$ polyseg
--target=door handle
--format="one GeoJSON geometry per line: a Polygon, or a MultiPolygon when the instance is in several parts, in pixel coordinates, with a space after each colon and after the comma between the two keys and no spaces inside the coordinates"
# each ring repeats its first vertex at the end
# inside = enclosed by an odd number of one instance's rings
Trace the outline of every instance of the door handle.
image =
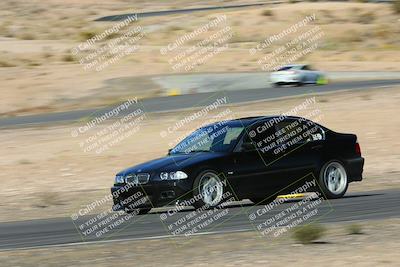
{"type": "Polygon", "coordinates": [[[323,147],[320,143],[319,145],[315,145],[311,147],[311,149],[316,150],[318,150],[322,148],[323,147]]]}

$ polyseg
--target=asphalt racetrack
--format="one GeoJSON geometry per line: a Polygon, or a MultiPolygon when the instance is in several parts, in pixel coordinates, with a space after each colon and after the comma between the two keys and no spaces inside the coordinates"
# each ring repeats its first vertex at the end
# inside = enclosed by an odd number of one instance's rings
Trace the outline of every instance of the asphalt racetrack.
{"type": "MultiPolygon", "coordinates": [[[[170,97],[157,97],[140,100],[137,105],[133,105],[119,114],[120,117],[130,113],[140,107],[147,113],[175,111],[185,109],[196,107],[204,107],[216,101],[216,99],[226,96],[227,104],[234,104],[252,101],[269,100],[302,95],[311,95],[347,90],[358,90],[392,86],[400,84],[400,79],[388,79],[386,80],[377,80],[355,81],[337,82],[322,86],[310,85],[298,87],[287,87],[269,88],[269,87],[247,90],[249,89],[230,91],[210,92],[206,93],[188,94],[170,97]]],[[[13,127],[20,127],[45,124],[74,122],[103,114],[115,108],[119,104],[104,108],[80,110],[43,114],[23,116],[7,117],[0,119],[0,128],[13,127]]]]}
{"type": "MultiPolygon", "coordinates": [[[[189,207],[176,213],[172,216],[167,216],[165,220],[161,219],[167,209],[143,215],[134,216],[120,225],[98,237],[92,234],[85,236],[79,227],[96,215],[82,216],[74,221],[69,217],[65,218],[41,219],[0,223],[0,250],[32,248],[47,246],[69,246],[79,244],[91,244],[105,242],[116,242],[120,240],[154,239],[161,238],[191,238],[183,236],[176,236],[168,227],[194,210],[189,207]]],[[[388,87],[400,84],[400,80],[370,80],[366,81],[338,82],[322,86],[282,87],[276,88],[263,88],[248,90],[241,90],[155,98],[141,100],[138,104],[147,112],[164,112],[205,106],[214,102],[216,98],[227,96],[228,104],[244,103],[250,101],[270,100],[301,95],[310,95],[347,90],[362,90],[371,88],[388,87]]],[[[348,193],[344,198],[335,200],[325,200],[317,205],[318,214],[312,219],[324,223],[377,219],[400,217],[400,189],[353,193],[348,193]]],[[[249,201],[237,202],[224,208],[224,219],[203,228],[195,234],[213,234],[246,231],[256,231],[257,225],[272,217],[291,206],[299,200],[292,200],[282,204],[260,217],[251,220],[248,216],[264,206],[255,206],[249,201]]],[[[109,107],[100,109],[71,111],[67,112],[3,118],[0,121],[0,126],[5,128],[77,121],[85,117],[97,115],[110,110],[115,107],[109,107]]],[[[126,109],[126,113],[132,112],[126,109]]]]}
{"type": "MultiPolygon", "coordinates": [[[[165,217],[168,208],[145,215],[136,215],[100,237],[96,237],[94,234],[85,236],[79,229],[80,225],[90,220],[94,216],[83,216],[74,221],[70,218],[43,219],[15,222],[0,223],[0,250],[31,248],[51,246],[71,246],[79,244],[91,244],[109,242],[117,242],[123,240],[133,240],[167,238],[177,241],[182,244],[189,237],[174,235],[173,231],[175,228],[170,226],[193,211],[189,206],[188,208],[165,217]]],[[[391,218],[400,217],[400,190],[382,190],[357,193],[349,193],[341,199],[317,201],[319,200],[310,200],[310,204],[315,203],[314,208],[319,210],[310,220],[324,223],[391,218]]],[[[224,216],[194,234],[214,234],[247,231],[256,231],[257,226],[277,214],[301,201],[300,199],[288,200],[259,217],[253,220],[250,219],[252,213],[262,210],[265,206],[261,205],[255,206],[249,201],[245,201],[233,203],[217,211],[224,216]]],[[[211,210],[206,210],[198,212],[198,218],[211,210]]]]}

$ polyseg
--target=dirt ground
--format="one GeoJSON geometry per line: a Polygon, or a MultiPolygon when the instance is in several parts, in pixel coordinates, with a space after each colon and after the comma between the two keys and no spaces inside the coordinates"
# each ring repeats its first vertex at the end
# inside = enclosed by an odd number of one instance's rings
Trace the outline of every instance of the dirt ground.
{"type": "Polygon", "coordinates": [[[400,260],[398,256],[400,232],[400,219],[387,219],[389,220],[356,222],[361,229],[361,234],[350,234],[348,229],[351,223],[332,224],[324,225],[328,232],[316,242],[308,245],[302,245],[293,240],[289,233],[275,240],[270,240],[253,232],[199,236],[193,237],[183,245],[179,245],[179,238],[171,239],[128,241],[89,245],[84,245],[0,252],[0,259],[4,266],[113,266],[124,265],[128,263],[132,266],[175,266],[280,266],[284,265],[307,266],[389,266],[399,266],[400,260]]]}
{"type": "MultiPolygon", "coordinates": [[[[319,69],[326,71],[342,70],[347,71],[399,71],[400,52],[399,25],[398,16],[393,13],[388,4],[349,3],[308,3],[286,4],[235,10],[215,11],[147,18],[138,21],[134,24],[146,28],[146,35],[136,43],[140,48],[130,55],[123,57],[101,71],[85,70],[83,65],[78,64],[83,55],[73,55],[72,50],[94,35],[99,34],[114,26],[114,22],[93,22],[94,19],[102,16],[132,12],[163,10],[174,8],[216,5],[213,1],[173,1],[113,1],[113,5],[105,1],[73,1],[73,3],[58,0],[34,1],[17,0],[19,1],[0,1],[0,74],[2,87],[0,101],[0,116],[6,116],[78,109],[106,105],[120,99],[119,88],[110,87],[107,82],[114,78],[147,75],[186,73],[182,70],[174,71],[169,63],[173,55],[161,55],[160,49],[166,47],[186,34],[196,30],[218,14],[227,16],[226,24],[231,27],[234,36],[227,41],[228,49],[210,58],[189,72],[206,72],[261,71],[258,60],[272,51],[272,47],[253,56],[249,54],[249,50],[273,34],[277,34],[303,19],[307,15],[316,14],[315,25],[319,25],[324,33],[320,48],[304,56],[299,61],[313,64],[319,69]]],[[[160,88],[147,80],[140,80],[126,86],[127,90],[123,94],[144,97],[160,95],[160,88]]],[[[205,35],[198,35],[186,45],[193,45],[204,39],[205,35]]],[[[217,4],[233,4],[239,1],[224,1],[217,4]]],[[[95,49],[99,50],[101,46],[107,44],[108,40],[101,43],[95,49]]]]}
{"type": "MultiPolygon", "coordinates": [[[[229,106],[225,117],[215,117],[221,114],[221,110],[214,111],[162,137],[163,133],[178,122],[198,110],[157,114],[145,114],[145,119],[138,123],[132,135],[123,138],[108,149],[97,153],[93,150],[84,152],[88,147],[81,144],[115,122],[111,120],[106,121],[92,129],[87,133],[72,137],[73,131],[86,125],[87,121],[82,121],[71,125],[55,126],[45,126],[16,129],[4,129],[0,131],[1,152],[0,157],[0,179],[2,186],[0,197],[0,221],[5,221],[68,216],[95,200],[103,197],[108,194],[116,173],[130,166],[165,155],[168,149],[174,145],[177,141],[208,121],[259,115],[281,114],[294,108],[313,96],[311,91],[309,95],[295,98],[229,106]]],[[[363,182],[351,184],[349,192],[400,187],[400,142],[397,135],[400,129],[399,116],[400,87],[382,88],[329,94],[316,96],[316,103],[296,115],[304,116],[317,109],[322,115],[318,121],[334,131],[356,133],[361,146],[362,154],[366,159],[363,182]]]]}

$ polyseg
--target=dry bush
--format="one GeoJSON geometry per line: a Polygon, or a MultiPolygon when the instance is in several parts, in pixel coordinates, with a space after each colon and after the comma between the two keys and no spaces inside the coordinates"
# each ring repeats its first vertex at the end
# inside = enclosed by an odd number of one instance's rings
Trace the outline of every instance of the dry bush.
{"type": "Polygon", "coordinates": [[[391,31],[389,27],[390,27],[389,25],[385,25],[381,24],[383,25],[378,25],[373,31],[373,36],[376,38],[383,39],[387,39],[392,36],[393,33],[391,31]]]}
{"type": "Polygon", "coordinates": [[[62,56],[62,61],[67,62],[74,62],[75,60],[75,58],[70,54],[66,54],[62,56]]]}
{"type": "Polygon", "coordinates": [[[375,14],[371,11],[369,12],[363,13],[359,15],[358,14],[357,22],[362,24],[366,24],[371,23],[375,20],[375,14]]]}
{"type": "Polygon", "coordinates": [[[353,30],[348,30],[344,32],[343,33],[342,35],[337,38],[343,43],[355,43],[362,42],[363,40],[360,32],[357,31],[352,29],[353,30]]]}
{"type": "Polygon", "coordinates": [[[400,0],[393,0],[392,4],[392,8],[393,10],[396,14],[400,14],[400,0]]]}
{"type": "Polygon", "coordinates": [[[358,224],[352,224],[348,226],[347,229],[348,234],[353,235],[361,234],[363,233],[362,230],[362,226],[358,224]]]}
{"type": "Polygon", "coordinates": [[[63,205],[64,204],[60,197],[58,193],[54,192],[42,192],[37,195],[37,202],[33,204],[33,205],[37,207],[44,208],[51,206],[63,205]]]}
{"type": "Polygon", "coordinates": [[[323,226],[316,224],[309,224],[307,225],[299,226],[294,229],[293,238],[299,242],[303,244],[310,244],[324,236],[326,230],[323,226]]]}
{"type": "Polygon", "coordinates": [[[7,61],[3,59],[0,59],[0,67],[14,67],[16,66],[13,62],[7,61]]]}
{"type": "Polygon", "coordinates": [[[17,36],[19,39],[26,40],[35,40],[36,38],[36,37],[33,33],[29,32],[25,32],[17,36]]]}
{"type": "Polygon", "coordinates": [[[265,10],[264,11],[263,10],[261,14],[263,15],[261,16],[273,16],[273,12],[270,10],[265,10]]]}
{"type": "Polygon", "coordinates": [[[98,33],[95,31],[83,31],[79,33],[79,40],[81,41],[85,41],[95,36],[98,33]]]}

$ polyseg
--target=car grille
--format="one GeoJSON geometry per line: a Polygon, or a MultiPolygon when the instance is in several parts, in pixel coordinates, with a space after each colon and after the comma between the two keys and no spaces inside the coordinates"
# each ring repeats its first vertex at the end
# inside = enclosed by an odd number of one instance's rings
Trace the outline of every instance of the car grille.
{"type": "Polygon", "coordinates": [[[125,178],[125,182],[127,183],[136,184],[144,184],[148,183],[150,176],[150,174],[146,173],[138,173],[140,174],[135,174],[129,175],[125,178]]]}

